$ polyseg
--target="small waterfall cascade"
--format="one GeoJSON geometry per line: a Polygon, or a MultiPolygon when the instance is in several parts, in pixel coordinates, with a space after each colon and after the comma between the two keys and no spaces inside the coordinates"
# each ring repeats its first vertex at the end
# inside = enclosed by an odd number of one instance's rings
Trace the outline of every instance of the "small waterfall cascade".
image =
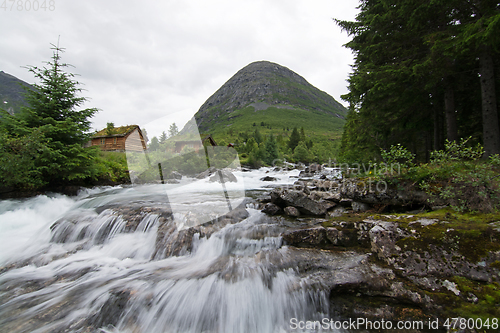
{"type": "MultiPolygon", "coordinates": [[[[208,223],[188,224],[197,207],[188,200],[194,196],[189,193],[179,194],[176,200],[193,209],[173,210],[153,191],[138,194],[134,189],[118,187],[92,190],[75,198],[60,196],[0,201],[0,332],[99,332],[170,333],[205,332],[250,333],[299,332],[290,328],[290,319],[318,320],[329,315],[328,295],[318,278],[297,272],[293,251],[284,245],[280,236],[286,226],[260,212],[255,205],[242,203],[231,216],[220,216],[208,223]]],[[[203,202],[217,201],[207,193],[203,202]]]]}

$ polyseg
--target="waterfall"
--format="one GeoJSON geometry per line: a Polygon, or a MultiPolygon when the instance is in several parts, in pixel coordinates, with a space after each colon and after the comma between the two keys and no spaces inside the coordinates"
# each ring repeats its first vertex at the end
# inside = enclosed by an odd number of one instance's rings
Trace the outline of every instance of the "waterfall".
{"type": "MultiPolygon", "coordinates": [[[[0,201],[0,332],[130,332],[145,333],[168,332],[225,332],[230,333],[301,332],[290,328],[291,317],[301,320],[319,320],[329,314],[328,292],[317,278],[301,274],[296,268],[292,251],[283,244],[280,235],[285,226],[261,213],[254,204],[242,204],[239,215],[230,218],[219,216],[209,223],[189,225],[185,222],[197,207],[189,201],[193,194],[179,192],[176,199],[185,206],[192,205],[192,210],[174,210],[163,203],[155,191],[139,193],[135,189],[118,187],[97,189],[73,198],[62,196],[39,196],[31,199],[0,201]]],[[[196,195],[207,202],[220,200],[198,191],[196,195]]]]}

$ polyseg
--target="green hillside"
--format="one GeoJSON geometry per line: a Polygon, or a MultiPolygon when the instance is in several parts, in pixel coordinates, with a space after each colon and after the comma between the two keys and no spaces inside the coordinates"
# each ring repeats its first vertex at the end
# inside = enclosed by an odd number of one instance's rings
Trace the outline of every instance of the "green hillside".
{"type": "Polygon", "coordinates": [[[308,83],[304,78],[285,67],[266,61],[261,61],[250,64],[239,71],[211,96],[202,106],[195,116],[200,133],[212,135],[219,145],[232,143],[241,155],[243,163],[248,157],[250,165],[260,161],[264,164],[270,164],[271,159],[265,156],[270,145],[267,141],[271,135],[275,138],[279,157],[281,159],[309,162],[324,162],[335,157],[345,121],[346,109],[332,97],[308,83]],[[307,153],[295,154],[296,143],[289,144],[294,128],[300,131],[299,143],[303,143],[302,148],[307,148],[307,153]]]}

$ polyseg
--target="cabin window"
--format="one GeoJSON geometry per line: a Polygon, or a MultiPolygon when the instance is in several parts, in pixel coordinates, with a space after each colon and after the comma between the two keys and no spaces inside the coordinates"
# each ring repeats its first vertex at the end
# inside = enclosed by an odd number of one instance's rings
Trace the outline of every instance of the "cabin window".
{"type": "Polygon", "coordinates": [[[105,143],[105,138],[101,138],[100,143],[102,145],[106,144],[105,143]]]}
{"type": "Polygon", "coordinates": [[[117,139],[118,138],[114,137],[113,142],[113,144],[117,144],[117,139]]]}

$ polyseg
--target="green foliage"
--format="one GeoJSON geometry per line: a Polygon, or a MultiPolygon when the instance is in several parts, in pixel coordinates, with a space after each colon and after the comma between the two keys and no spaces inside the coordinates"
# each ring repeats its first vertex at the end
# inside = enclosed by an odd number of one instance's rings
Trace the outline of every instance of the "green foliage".
{"type": "Polygon", "coordinates": [[[474,147],[468,147],[467,145],[471,138],[471,137],[467,138],[462,138],[459,143],[446,140],[445,146],[445,150],[435,151],[431,152],[431,162],[436,163],[440,163],[452,161],[469,160],[473,161],[479,159],[483,155],[484,151],[483,147],[479,143],[474,147]]]}
{"type": "Polygon", "coordinates": [[[252,107],[248,106],[228,113],[222,113],[211,125],[210,133],[218,143],[222,138],[225,142],[240,143],[234,147],[241,153],[250,153],[247,148],[250,137],[254,136],[257,127],[264,143],[271,133],[278,143],[278,148],[281,158],[288,160],[293,159],[293,151],[287,146],[293,127],[303,128],[307,139],[308,146],[312,149],[311,142],[315,148],[315,156],[326,156],[317,162],[328,162],[328,158],[335,158],[338,148],[334,142],[340,142],[340,137],[344,120],[334,116],[317,111],[303,110],[289,106],[277,108],[272,106],[265,110],[256,110],[252,107]],[[256,127],[252,126],[256,118],[260,121],[255,123],[256,127]],[[265,126],[259,126],[261,122],[265,122],[265,126]]]}
{"type": "Polygon", "coordinates": [[[94,160],[96,172],[95,178],[99,180],[109,180],[113,182],[123,183],[130,181],[129,176],[129,171],[127,165],[126,153],[120,152],[111,152],[99,151],[98,155],[94,160]]]}
{"type": "Polygon", "coordinates": [[[155,135],[151,140],[149,144],[148,150],[151,151],[155,151],[159,149],[160,147],[158,138],[155,135]]]}
{"type": "Polygon", "coordinates": [[[290,136],[288,143],[288,146],[293,152],[301,140],[301,137],[297,129],[297,127],[294,127],[290,136]]]}
{"type": "Polygon", "coordinates": [[[163,131],[160,136],[159,139],[159,144],[161,144],[165,143],[168,137],[167,136],[166,132],[164,131],[163,131]]]}
{"type": "Polygon", "coordinates": [[[5,186],[18,188],[24,190],[31,190],[39,188],[47,184],[43,179],[41,170],[37,168],[35,163],[47,151],[46,141],[40,129],[35,129],[32,133],[20,136],[12,136],[4,131],[0,131],[0,183],[5,186]]]}
{"type": "MultiPolygon", "coordinates": [[[[484,102],[487,94],[481,93],[486,74],[480,80],[478,59],[498,59],[500,50],[498,46],[500,15],[497,1],[465,2],[461,0],[419,2],[419,1],[398,2],[378,0],[361,1],[360,11],[354,22],[336,20],[337,24],[353,38],[345,45],[352,50],[355,56],[353,71],[349,78],[349,93],[341,97],[351,104],[340,147],[340,159],[344,162],[365,162],[379,160],[379,149],[400,143],[411,150],[419,161],[427,161],[431,150],[442,149],[446,137],[453,138],[455,127],[460,137],[473,137],[477,143],[481,140],[494,141],[482,131],[490,123],[497,128],[495,117],[482,117],[483,105],[495,104],[484,102]],[[445,100],[448,105],[452,104],[454,110],[445,117],[445,100]],[[457,126],[452,126],[454,117],[457,126]]],[[[498,61],[488,69],[491,74],[498,69],[498,61]]],[[[490,86],[496,83],[498,92],[499,78],[495,77],[490,86]]]]}
{"type": "Polygon", "coordinates": [[[390,146],[390,150],[388,151],[382,149],[381,154],[383,161],[388,165],[399,164],[403,168],[407,168],[413,165],[412,161],[416,156],[410,152],[404,147],[400,144],[390,146]]]}
{"type": "MultiPolygon", "coordinates": [[[[445,150],[432,152],[433,160],[429,163],[403,168],[401,174],[388,176],[385,179],[390,183],[395,184],[401,181],[409,182],[425,191],[429,197],[429,203],[435,205],[447,205],[459,212],[479,211],[485,213],[500,209],[500,159],[497,154],[492,156],[487,160],[480,160],[484,148],[479,145],[471,147],[467,146],[468,140],[461,140],[461,143],[447,142],[445,150]]],[[[397,156],[404,156],[408,157],[411,155],[402,153],[396,148],[393,158],[387,158],[387,164],[391,161],[398,162],[397,156]]]]}
{"type": "Polygon", "coordinates": [[[300,141],[298,145],[295,147],[293,155],[294,160],[298,162],[300,161],[303,162],[310,162],[311,160],[311,155],[310,155],[306,145],[303,141],[300,141]]]}
{"type": "Polygon", "coordinates": [[[263,141],[263,138],[258,128],[254,130],[253,138],[254,138],[256,143],[260,145],[263,141]]]}
{"type": "Polygon", "coordinates": [[[48,68],[27,67],[41,82],[26,90],[26,100],[29,106],[22,109],[19,115],[12,116],[3,114],[0,126],[0,132],[2,136],[2,146],[0,158],[3,170],[0,180],[2,184],[23,189],[35,189],[47,185],[54,186],[85,181],[96,178],[99,173],[95,164],[98,149],[82,147],[90,138],[90,119],[98,110],[94,108],[88,109],[77,109],[85,102],[85,98],[76,96],[81,90],[78,82],[74,80],[74,75],[63,70],[70,65],[61,62],[60,54],[63,50],[55,46],[52,61],[47,62],[48,68]],[[13,168],[14,162],[21,164],[16,173],[13,168]]]}
{"type": "Polygon", "coordinates": [[[273,161],[274,162],[278,159],[279,155],[278,146],[277,142],[273,135],[271,134],[269,138],[266,142],[265,145],[265,149],[266,153],[265,155],[264,162],[268,165],[273,165],[273,161]]]}
{"type": "Polygon", "coordinates": [[[113,122],[108,122],[106,128],[106,135],[112,135],[114,134],[114,130],[115,126],[113,122]]]}
{"type": "Polygon", "coordinates": [[[179,133],[178,127],[177,126],[174,121],[174,123],[171,124],[169,128],[169,137],[173,137],[179,133]]]}

